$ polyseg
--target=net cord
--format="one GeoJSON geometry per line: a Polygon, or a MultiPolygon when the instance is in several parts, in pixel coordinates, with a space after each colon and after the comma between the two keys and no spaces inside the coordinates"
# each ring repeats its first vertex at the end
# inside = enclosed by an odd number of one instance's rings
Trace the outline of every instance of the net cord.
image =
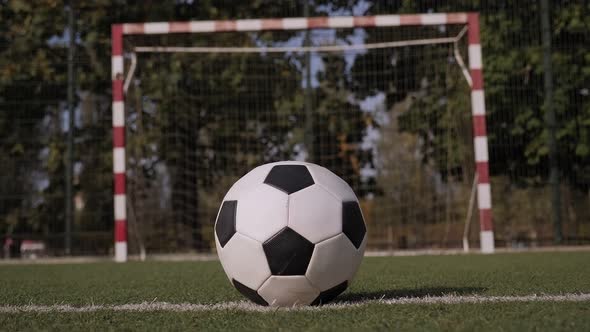
{"type": "Polygon", "coordinates": [[[378,43],[343,45],[304,46],[282,47],[192,47],[170,46],[136,46],[130,54],[131,62],[130,68],[125,78],[124,85],[124,91],[126,92],[133,77],[137,64],[137,53],[144,53],[230,53],[287,53],[291,52],[296,53],[314,52],[318,53],[333,52],[360,51],[374,49],[395,48],[411,46],[433,45],[440,44],[453,44],[454,50],[454,56],[469,86],[472,86],[472,80],[468,70],[459,51],[458,43],[468,30],[466,25],[456,36],[452,37],[423,39],[385,42],[378,43]]]}

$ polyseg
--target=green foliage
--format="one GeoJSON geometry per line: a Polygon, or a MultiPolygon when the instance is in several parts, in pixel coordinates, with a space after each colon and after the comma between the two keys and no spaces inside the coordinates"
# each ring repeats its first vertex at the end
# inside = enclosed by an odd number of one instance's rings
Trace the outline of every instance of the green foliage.
{"type": "MultiPolygon", "coordinates": [[[[296,53],[288,61],[271,55],[235,55],[229,62],[226,55],[203,55],[198,62],[193,56],[178,54],[159,58],[141,58],[137,85],[131,85],[127,102],[128,115],[142,114],[142,119],[128,116],[128,168],[133,175],[129,184],[138,210],[148,211],[137,219],[152,237],[153,246],[182,247],[175,239],[180,238],[191,246],[211,240],[198,237],[209,232],[215,204],[235,179],[261,162],[292,158],[306,134],[301,59],[296,53]],[[181,195],[164,199],[161,207],[153,197],[166,197],[165,180],[181,195]],[[174,220],[178,225],[164,231],[158,229],[163,220],[174,220]],[[259,72],[279,78],[270,85],[259,72]],[[198,89],[209,92],[206,98],[197,99],[198,89]],[[162,171],[162,165],[176,165],[162,171]],[[198,175],[191,165],[199,165],[198,175]],[[176,132],[182,139],[169,136],[176,132]]],[[[374,51],[358,56],[344,76],[346,63],[340,56],[322,56],[326,70],[317,75],[318,86],[313,88],[315,133],[322,133],[322,138],[314,141],[313,159],[343,175],[361,196],[392,195],[393,182],[407,176],[417,182],[400,186],[420,196],[424,191],[422,179],[439,173],[445,183],[462,187],[458,196],[463,197],[473,172],[468,89],[456,65],[439,65],[446,54],[435,47],[417,59],[410,48],[397,50],[397,65],[391,65],[392,57],[374,51]],[[384,137],[400,139],[417,149],[421,159],[411,161],[409,153],[396,150],[395,141],[378,143],[390,152],[389,166],[402,158],[414,169],[422,167],[427,171],[410,174],[401,170],[373,179],[361,179],[360,168],[365,165],[377,166],[374,155],[359,146],[369,127],[382,131],[384,137]],[[385,111],[398,122],[395,128],[382,128],[374,113],[363,112],[358,104],[365,97],[385,94],[385,111]],[[415,99],[402,114],[391,114],[411,97],[415,99]]],[[[46,236],[63,232],[65,133],[63,114],[66,88],[66,2],[56,0],[6,0],[0,6],[0,171],[5,175],[0,186],[0,234],[25,234],[29,236],[46,236]]],[[[537,1],[515,1],[499,2],[426,0],[422,1],[315,1],[311,6],[311,15],[356,14],[364,5],[367,15],[396,13],[480,11],[491,173],[502,184],[505,176],[511,185],[501,186],[523,201],[527,190],[542,192],[548,172],[547,128],[545,121],[539,6],[537,1]]],[[[112,225],[112,170],[110,102],[110,27],[115,22],[175,21],[302,16],[300,2],[279,3],[263,0],[233,3],[208,1],[146,1],[134,3],[123,1],[99,0],[75,3],[76,29],[76,74],[79,123],[75,130],[76,194],[86,205],[76,212],[75,233],[102,231],[107,236],[93,247],[108,250],[112,225]]],[[[557,133],[560,168],[567,187],[573,189],[571,209],[577,217],[590,185],[590,58],[590,5],[582,0],[552,3],[552,62],[555,80],[554,105],[558,122],[557,133]]],[[[295,33],[266,33],[255,35],[218,34],[199,38],[177,37],[187,45],[220,45],[243,46],[289,40],[295,33]]],[[[367,43],[408,38],[410,31],[402,29],[365,29],[367,43]]],[[[417,36],[436,37],[449,33],[435,27],[415,29],[417,36]]],[[[514,217],[513,209],[501,205],[499,212],[508,219],[514,217]]],[[[351,31],[341,31],[337,36],[343,42],[351,31]]],[[[165,37],[161,42],[176,42],[165,37]]]]}
{"type": "Polygon", "coordinates": [[[0,234],[10,234],[14,232],[23,232],[38,231],[44,226],[41,222],[42,214],[37,212],[35,208],[42,209],[43,204],[39,204],[39,200],[48,199],[49,191],[37,191],[34,176],[41,172],[53,173],[59,169],[58,160],[63,150],[63,145],[55,144],[49,146],[46,153],[48,157],[47,164],[38,156],[46,143],[55,142],[53,138],[59,134],[51,128],[43,128],[41,121],[54,114],[59,100],[65,97],[65,90],[60,91],[58,87],[64,82],[63,69],[65,65],[63,61],[65,53],[63,48],[48,45],[47,40],[52,36],[61,34],[64,26],[63,3],[59,1],[39,1],[35,7],[30,2],[14,0],[3,3],[0,7],[0,82],[0,131],[2,135],[0,142],[1,169],[3,182],[0,186],[0,197],[4,197],[0,206],[0,234]]]}

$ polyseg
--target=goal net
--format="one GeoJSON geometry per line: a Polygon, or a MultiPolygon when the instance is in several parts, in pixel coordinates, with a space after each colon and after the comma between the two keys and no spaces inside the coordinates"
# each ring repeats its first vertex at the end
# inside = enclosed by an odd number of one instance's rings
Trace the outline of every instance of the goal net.
{"type": "Polygon", "coordinates": [[[383,16],[126,24],[113,26],[113,98],[116,260],[125,261],[127,253],[206,251],[214,249],[213,226],[220,201],[233,182],[259,164],[282,160],[305,160],[325,166],[346,180],[358,194],[368,226],[370,249],[460,247],[464,234],[487,252],[493,251],[481,67],[477,14],[393,15],[383,16]],[[479,236],[476,227],[468,228],[472,218],[480,221],[479,236]]]}

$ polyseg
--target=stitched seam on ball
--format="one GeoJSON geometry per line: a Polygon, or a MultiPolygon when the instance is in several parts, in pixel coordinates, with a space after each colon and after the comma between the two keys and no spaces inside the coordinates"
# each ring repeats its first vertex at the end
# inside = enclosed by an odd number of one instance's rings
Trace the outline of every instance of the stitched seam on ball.
{"type": "MultiPolygon", "coordinates": [[[[315,296],[318,297],[321,292],[320,288],[315,285],[307,276],[307,270],[306,273],[304,276],[312,287],[316,290],[318,291],[318,295],[315,296]]],[[[310,260],[310,265],[311,263],[311,258],[310,260]]],[[[313,256],[312,257],[313,259],[313,256]]],[[[308,267],[309,269],[309,266],[308,267]]]]}
{"type": "Polygon", "coordinates": [[[321,240],[314,244],[320,244],[322,242],[330,240],[341,235],[346,236],[342,231],[337,234],[327,238],[321,240]]]}
{"type": "MultiPolygon", "coordinates": [[[[272,270],[270,274],[261,284],[260,284],[256,290],[255,290],[258,295],[262,297],[263,296],[258,293],[258,292],[262,286],[273,276],[272,274],[272,270]]],[[[268,266],[268,262],[267,260],[267,264],[268,266]]],[[[269,266],[269,270],[270,272],[270,268],[269,266]]],[[[266,299],[265,300],[266,302],[266,299]]]]}
{"type": "Polygon", "coordinates": [[[319,182],[314,183],[319,186],[336,199],[337,201],[344,202],[344,200],[331,191],[325,186],[319,182]]]}
{"type": "Polygon", "coordinates": [[[236,229],[236,233],[249,239],[257,242],[261,245],[263,245],[261,244],[263,243],[258,240],[247,235],[240,232],[236,229]]]}

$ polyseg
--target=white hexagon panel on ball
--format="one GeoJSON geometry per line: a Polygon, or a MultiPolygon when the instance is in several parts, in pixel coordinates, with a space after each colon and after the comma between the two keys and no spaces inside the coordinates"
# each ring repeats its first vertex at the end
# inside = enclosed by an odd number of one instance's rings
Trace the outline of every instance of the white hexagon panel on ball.
{"type": "Polygon", "coordinates": [[[341,178],[326,168],[318,165],[313,164],[309,164],[308,168],[310,171],[315,183],[320,186],[324,188],[331,193],[343,201],[356,201],[358,200],[354,192],[350,186],[341,178]]]}
{"type": "Polygon", "coordinates": [[[218,239],[216,242],[218,254],[224,270],[230,280],[236,280],[242,284],[252,289],[257,289],[269,278],[271,274],[261,243],[236,232],[229,241],[222,248],[218,239]]]}
{"type": "Polygon", "coordinates": [[[282,229],[287,226],[288,220],[288,195],[273,187],[261,183],[248,190],[246,194],[238,201],[236,219],[236,230],[240,233],[261,242],[265,241],[282,229]]]}
{"type": "Polygon", "coordinates": [[[315,248],[306,273],[306,277],[311,281],[313,285],[324,291],[336,286],[344,282],[350,282],[353,278],[363,258],[365,240],[357,249],[345,234],[340,234],[336,236],[316,244],[315,248]]]}
{"type": "Polygon", "coordinates": [[[342,232],[342,201],[320,186],[314,185],[297,192],[289,196],[289,227],[306,238],[314,244],[334,236],[342,232]]]}
{"type": "Polygon", "coordinates": [[[255,168],[235,182],[226,194],[223,201],[233,200],[237,200],[242,197],[248,194],[248,191],[250,191],[259,184],[263,183],[265,178],[272,167],[272,164],[265,164],[255,168]]]}

